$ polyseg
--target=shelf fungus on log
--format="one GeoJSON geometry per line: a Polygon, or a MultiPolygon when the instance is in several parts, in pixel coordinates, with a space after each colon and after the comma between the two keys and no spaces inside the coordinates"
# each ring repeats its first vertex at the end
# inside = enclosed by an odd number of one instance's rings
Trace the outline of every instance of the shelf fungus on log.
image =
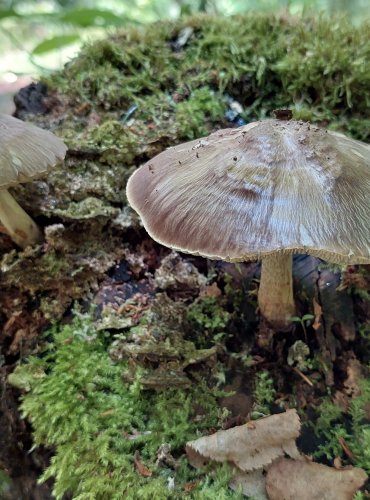
{"type": "Polygon", "coordinates": [[[295,311],[292,277],[292,253],[307,253],[334,263],[345,264],[370,263],[370,146],[337,133],[325,130],[306,122],[269,119],[248,124],[240,128],[220,130],[206,137],[169,148],[142,166],[130,177],[127,187],[127,199],[141,217],[145,228],[153,239],[175,250],[231,262],[261,260],[262,265],[258,301],[260,312],[274,328],[284,328],[295,311]]]}

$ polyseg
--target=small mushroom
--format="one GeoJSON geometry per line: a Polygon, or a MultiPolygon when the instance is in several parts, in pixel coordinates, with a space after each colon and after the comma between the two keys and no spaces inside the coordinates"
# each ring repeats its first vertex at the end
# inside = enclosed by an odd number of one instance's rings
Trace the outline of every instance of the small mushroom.
{"type": "Polygon", "coordinates": [[[0,221],[6,232],[16,244],[23,248],[41,242],[43,238],[42,232],[36,224],[8,191],[9,187],[40,177],[63,160],[67,149],[63,141],[50,132],[37,127],[33,125],[4,114],[0,114],[0,221]]]}
{"type": "Polygon", "coordinates": [[[366,144],[303,122],[270,120],[251,123],[238,129],[220,130],[207,137],[170,148],[150,160],[151,170],[146,163],[130,177],[127,187],[127,199],[141,217],[145,228],[153,239],[179,251],[232,262],[261,259],[262,265],[258,301],[260,311],[272,326],[278,328],[286,326],[295,310],[292,279],[292,253],[307,253],[334,263],[345,264],[370,263],[370,147],[366,144]]]}

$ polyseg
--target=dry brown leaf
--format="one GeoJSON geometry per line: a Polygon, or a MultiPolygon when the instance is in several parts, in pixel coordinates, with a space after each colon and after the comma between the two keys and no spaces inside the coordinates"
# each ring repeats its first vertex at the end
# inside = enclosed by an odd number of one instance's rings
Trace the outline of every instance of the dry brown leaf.
{"type": "Polygon", "coordinates": [[[314,322],[312,326],[315,330],[318,330],[321,326],[320,317],[321,319],[322,313],[322,308],[315,299],[316,298],[313,298],[314,316],[314,322]]]}
{"type": "Polygon", "coordinates": [[[144,477],[151,477],[152,475],[152,471],[148,468],[141,462],[140,455],[138,450],[136,450],[134,454],[134,462],[135,468],[138,473],[139,474],[144,477]]]}
{"type": "Polygon", "coordinates": [[[190,492],[192,491],[198,486],[199,482],[200,481],[193,481],[185,484],[183,488],[185,492],[189,493],[190,492]]]}
{"type": "Polygon", "coordinates": [[[360,380],[363,378],[363,369],[361,364],[357,358],[349,358],[347,366],[347,377],[343,384],[344,386],[344,391],[348,396],[353,397],[358,396],[361,392],[359,385],[360,380]]]}
{"type": "Polygon", "coordinates": [[[203,298],[206,297],[217,297],[221,296],[222,293],[216,282],[215,282],[210,285],[205,286],[200,292],[199,296],[203,298]]]}
{"type": "Polygon", "coordinates": [[[341,409],[342,411],[347,412],[349,407],[350,399],[348,395],[341,391],[337,390],[335,393],[333,400],[333,403],[341,409]]]}
{"type": "Polygon", "coordinates": [[[367,478],[365,471],[359,468],[348,468],[339,470],[328,466],[304,460],[297,461],[284,458],[280,458],[271,465],[268,471],[266,479],[266,488],[269,500],[352,500],[354,493],[363,485],[367,478]]]}
{"type": "Polygon", "coordinates": [[[266,487],[266,478],[263,473],[263,469],[259,469],[254,471],[241,473],[232,478],[228,486],[234,491],[241,489],[241,491],[245,496],[254,498],[252,500],[267,500],[266,487]]]}
{"type": "Polygon", "coordinates": [[[159,448],[157,452],[157,458],[156,463],[157,467],[164,465],[165,465],[173,469],[177,469],[179,466],[179,464],[176,459],[172,456],[171,451],[171,445],[167,443],[163,443],[159,448]]]}
{"type": "Polygon", "coordinates": [[[300,421],[296,410],[289,410],[284,413],[277,414],[254,421],[255,428],[251,428],[249,423],[226,430],[219,431],[212,435],[202,437],[194,441],[188,442],[186,446],[186,451],[190,464],[196,467],[201,467],[210,460],[221,462],[227,461],[233,463],[242,471],[251,471],[262,467],[272,462],[272,460],[286,453],[294,459],[300,456],[294,440],[300,435],[300,421]]]}

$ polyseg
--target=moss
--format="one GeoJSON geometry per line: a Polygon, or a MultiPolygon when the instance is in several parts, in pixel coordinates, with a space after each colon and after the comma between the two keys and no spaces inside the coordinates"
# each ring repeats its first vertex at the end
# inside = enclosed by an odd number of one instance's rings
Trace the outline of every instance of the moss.
{"type": "MultiPolygon", "coordinates": [[[[191,385],[191,380],[202,380],[202,375],[207,372],[208,380],[212,380],[212,372],[216,362],[216,348],[198,349],[195,343],[184,338],[187,326],[186,309],[182,303],[173,301],[164,293],[158,293],[150,306],[142,316],[139,322],[127,332],[118,334],[110,349],[110,356],[116,360],[126,360],[128,368],[124,373],[125,380],[139,380],[143,388],[150,388],[161,389],[169,387],[187,387],[191,385]]],[[[112,328],[114,315],[111,314],[110,328],[112,328]]]]}
{"type": "Polygon", "coordinates": [[[274,387],[274,383],[268,371],[264,370],[256,374],[254,396],[254,408],[252,414],[252,418],[258,418],[272,414],[271,407],[275,397],[276,391],[274,387]]]}
{"type": "Polygon", "coordinates": [[[217,343],[220,339],[226,335],[227,325],[231,317],[231,315],[225,308],[220,298],[214,297],[205,297],[197,300],[190,305],[187,312],[187,320],[189,323],[190,336],[198,346],[205,347],[211,344],[217,343]]]}
{"type": "Polygon", "coordinates": [[[222,122],[223,116],[226,110],[226,103],[222,102],[222,98],[216,96],[214,92],[207,88],[203,88],[194,90],[189,99],[179,103],[176,108],[176,114],[175,118],[177,123],[180,139],[192,139],[206,135],[210,128],[218,122],[222,122]]]}
{"type": "Polygon", "coordinates": [[[55,209],[54,213],[64,219],[80,220],[87,219],[92,219],[98,217],[103,217],[107,218],[112,217],[118,214],[118,209],[113,207],[110,205],[105,205],[100,199],[92,197],[88,197],[78,202],[71,202],[66,209],[55,209]]]}
{"type": "Polygon", "coordinates": [[[168,119],[178,125],[177,139],[191,138],[208,132],[215,126],[215,122],[222,123],[222,110],[225,106],[225,94],[234,97],[244,106],[243,116],[248,120],[263,117],[277,107],[292,107],[298,117],[329,123],[338,126],[355,137],[366,139],[369,130],[363,124],[368,103],[369,76],[365,62],[369,57],[370,45],[367,35],[369,27],[365,24],[355,27],[345,18],[328,18],[299,20],[252,14],[225,19],[208,16],[189,17],[172,23],[157,23],[142,29],[130,29],[107,40],[100,41],[84,49],[79,57],[62,72],[51,77],[47,83],[60,89],[81,103],[88,102],[98,111],[126,110],[133,104],[138,104],[135,121],[146,120],[150,114],[168,127],[168,119]],[[182,29],[190,27],[193,31],[186,44],[179,50],[174,43],[182,29]],[[158,102],[163,102],[167,115],[158,113],[158,102]],[[198,125],[203,114],[206,119],[203,127],[198,125]]]}
{"type": "MultiPolygon", "coordinates": [[[[218,393],[201,382],[184,390],[169,389],[160,393],[142,390],[139,383],[125,384],[122,380],[122,365],[113,362],[107,353],[106,346],[109,337],[97,331],[90,316],[77,314],[73,322],[60,329],[54,328],[48,332],[42,357],[31,357],[27,364],[19,366],[9,380],[26,392],[21,407],[24,416],[30,419],[33,425],[35,443],[51,446],[56,450],[51,464],[42,477],[42,482],[51,477],[55,477],[54,494],[59,499],[67,492],[80,499],[127,498],[181,498],[185,482],[196,478],[199,490],[209,495],[213,490],[213,480],[205,479],[200,472],[190,470],[184,462],[178,471],[156,465],[156,454],[162,443],[169,443],[175,457],[181,453],[186,442],[211,428],[218,426],[220,413],[217,401],[218,393]],[[140,451],[141,460],[153,473],[151,478],[142,477],[133,467],[133,455],[136,450],[140,451]],[[175,476],[175,490],[171,493],[167,488],[167,479],[175,476]]],[[[227,482],[224,475],[223,485],[217,484],[217,490],[227,498],[237,498],[225,490],[227,482]]]]}
{"type": "Polygon", "coordinates": [[[101,125],[92,129],[86,138],[86,145],[100,148],[102,151],[101,156],[101,160],[103,163],[114,164],[121,163],[130,165],[138,152],[140,143],[138,135],[134,133],[125,125],[116,121],[106,121],[101,125]]]}
{"type": "MultiPolygon", "coordinates": [[[[52,282],[57,279],[62,278],[66,273],[70,271],[70,264],[67,259],[64,259],[60,253],[54,250],[44,255],[40,260],[39,249],[28,250],[23,254],[19,254],[15,252],[7,254],[2,261],[2,269],[4,273],[4,283],[8,277],[10,282],[14,280],[15,276],[24,274],[21,281],[25,284],[37,283],[37,279],[43,282],[52,282]],[[34,265],[37,260],[37,266],[34,265]]],[[[33,291],[32,285],[29,290],[33,291]]]]}
{"type": "Polygon", "coordinates": [[[314,456],[319,459],[323,459],[332,460],[336,457],[340,457],[344,464],[352,464],[365,470],[370,473],[370,421],[368,412],[370,403],[370,380],[367,378],[359,382],[360,394],[352,398],[349,403],[348,413],[346,412],[328,398],[325,398],[321,404],[316,408],[317,416],[316,421],[311,424],[316,434],[320,439],[322,443],[315,452],[314,456]],[[340,443],[342,439],[352,454],[352,458],[350,460],[340,443]]]}

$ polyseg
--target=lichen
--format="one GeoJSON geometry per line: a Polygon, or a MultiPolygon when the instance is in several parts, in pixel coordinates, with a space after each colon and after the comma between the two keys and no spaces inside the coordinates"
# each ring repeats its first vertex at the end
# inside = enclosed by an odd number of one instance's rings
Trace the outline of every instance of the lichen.
{"type": "Polygon", "coordinates": [[[66,220],[70,219],[75,220],[94,219],[92,218],[101,217],[110,218],[118,215],[118,209],[113,207],[110,205],[105,205],[100,199],[92,197],[88,197],[78,202],[71,202],[66,209],[55,209],[54,214],[66,220]]]}
{"type": "Polygon", "coordinates": [[[177,252],[171,252],[169,255],[163,258],[160,266],[155,273],[155,283],[157,287],[163,290],[171,290],[178,291],[182,288],[186,289],[189,294],[190,289],[198,292],[205,287],[207,280],[206,276],[200,273],[194,265],[181,258],[177,252]]]}
{"type": "Polygon", "coordinates": [[[199,380],[199,373],[206,374],[208,380],[212,380],[212,371],[216,363],[217,348],[213,346],[209,348],[198,349],[192,341],[185,339],[188,323],[186,308],[183,303],[173,301],[164,293],[158,293],[150,306],[141,317],[138,323],[128,331],[119,334],[111,346],[110,353],[115,361],[127,361],[127,368],[124,374],[124,380],[129,381],[139,380],[143,388],[160,389],[171,387],[186,387],[191,385],[191,380],[199,380]]]}

